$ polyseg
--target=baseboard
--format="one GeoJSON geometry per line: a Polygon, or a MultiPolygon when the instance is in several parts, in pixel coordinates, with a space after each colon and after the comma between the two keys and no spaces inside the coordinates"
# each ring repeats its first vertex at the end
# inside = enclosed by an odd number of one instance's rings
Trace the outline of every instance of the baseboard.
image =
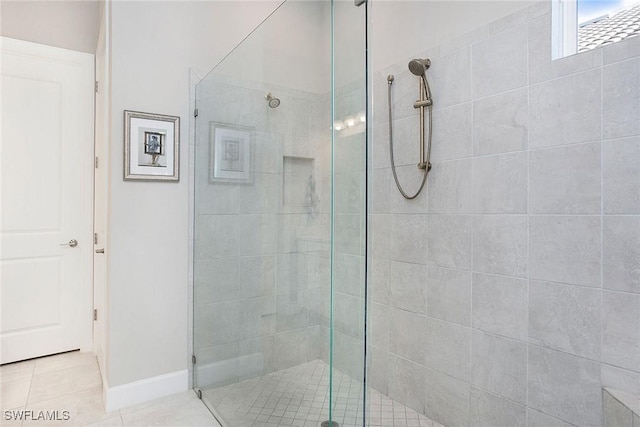
{"type": "Polygon", "coordinates": [[[105,384],[105,391],[104,396],[106,413],[115,410],[142,403],[163,397],[188,390],[188,369],[158,376],[114,387],[110,388],[105,384]]]}

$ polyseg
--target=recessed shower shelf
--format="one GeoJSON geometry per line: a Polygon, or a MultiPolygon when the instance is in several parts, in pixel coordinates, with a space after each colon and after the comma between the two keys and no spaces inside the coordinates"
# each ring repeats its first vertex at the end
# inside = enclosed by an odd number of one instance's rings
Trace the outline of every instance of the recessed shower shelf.
{"type": "Polygon", "coordinates": [[[283,205],[287,207],[306,207],[313,206],[314,180],[314,158],[287,156],[283,156],[283,205]]]}

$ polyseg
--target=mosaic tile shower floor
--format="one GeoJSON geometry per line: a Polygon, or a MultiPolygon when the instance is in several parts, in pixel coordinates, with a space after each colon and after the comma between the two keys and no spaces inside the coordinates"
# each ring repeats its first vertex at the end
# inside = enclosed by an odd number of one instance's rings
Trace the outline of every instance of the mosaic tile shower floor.
{"type": "MultiPolygon", "coordinates": [[[[319,427],[321,422],[328,419],[329,407],[329,367],[324,361],[316,360],[282,370],[217,388],[203,389],[203,400],[212,407],[226,427],[271,427],[282,426],[319,427]]],[[[372,389],[368,397],[369,415],[366,425],[380,427],[442,427],[440,424],[372,389]]],[[[333,379],[334,393],[333,420],[338,422],[340,427],[351,427],[362,426],[363,398],[362,383],[335,369],[333,379]]]]}

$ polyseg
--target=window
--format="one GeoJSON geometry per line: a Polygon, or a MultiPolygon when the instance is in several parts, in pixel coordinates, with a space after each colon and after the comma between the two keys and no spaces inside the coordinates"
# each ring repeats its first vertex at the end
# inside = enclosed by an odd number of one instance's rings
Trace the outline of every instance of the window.
{"type": "Polygon", "coordinates": [[[636,36],[640,35],[640,0],[552,0],[552,58],[557,59],[636,36]]]}

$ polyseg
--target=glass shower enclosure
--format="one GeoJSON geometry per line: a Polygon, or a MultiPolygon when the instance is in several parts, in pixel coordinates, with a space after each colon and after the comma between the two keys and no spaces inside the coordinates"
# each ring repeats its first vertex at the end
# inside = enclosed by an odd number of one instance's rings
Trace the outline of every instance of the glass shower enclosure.
{"type": "Polygon", "coordinates": [[[193,387],[223,426],[336,425],[353,426],[365,423],[366,212],[367,104],[366,75],[366,4],[359,7],[351,1],[289,1],[284,2],[196,86],[195,186],[194,219],[194,339],[193,387]]]}

